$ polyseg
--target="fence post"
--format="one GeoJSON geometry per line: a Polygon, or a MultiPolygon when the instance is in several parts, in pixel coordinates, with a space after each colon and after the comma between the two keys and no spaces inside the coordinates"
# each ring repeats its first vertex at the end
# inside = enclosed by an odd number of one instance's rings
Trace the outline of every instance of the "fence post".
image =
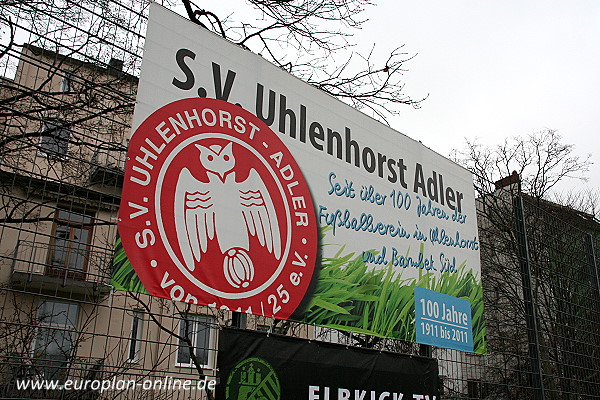
{"type": "Polygon", "coordinates": [[[422,356],[431,358],[432,356],[432,346],[423,344],[419,344],[419,355],[422,356]]]}
{"type": "Polygon", "coordinates": [[[593,238],[591,234],[587,233],[585,236],[585,245],[588,262],[588,266],[589,270],[591,285],[593,292],[591,298],[593,305],[593,309],[595,313],[596,317],[596,322],[600,324],[600,286],[596,262],[594,245],[593,242],[593,238]]]}
{"type": "Polygon", "coordinates": [[[540,355],[539,332],[537,322],[537,318],[535,305],[528,243],[526,230],[525,215],[522,197],[518,194],[514,199],[513,203],[515,211],[515,217],[517,232],[517,244],[521,269],[521,273],[525,310],[525,315],[529,348],[529,354],[531,361],[531,382],[534,389],[534,400],[545,400],[544,386],[542,374],[542,367],[540,355]]]}

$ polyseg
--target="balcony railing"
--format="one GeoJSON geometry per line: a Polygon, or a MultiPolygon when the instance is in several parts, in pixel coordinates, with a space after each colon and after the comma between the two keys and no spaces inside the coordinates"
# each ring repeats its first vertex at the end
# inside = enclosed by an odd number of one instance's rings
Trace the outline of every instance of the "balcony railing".
{"type": "Polygon", "coordinates": [[[90,183],[95,184],[102,184],[112,186],[116,185],[121,186],[123,181],[126,155],[126,150],[124,146],[123,149],[117,150],[98,150],[93,155],[91,161],[94,165],[90,179],[90,183]]]}
{"type": "Polygon", "coordinates": [[[77,243],[70,243],[66,246],[58,246],[52,243],[44,243],[28,241],[19,241],[13,254],[11,285],[32,291],[53,292],[60,292],[91,297],[103,296],[109,293],[110,266],[113,255],[112,250],[97,248],[87,245],[83,246],[77,243]]]}

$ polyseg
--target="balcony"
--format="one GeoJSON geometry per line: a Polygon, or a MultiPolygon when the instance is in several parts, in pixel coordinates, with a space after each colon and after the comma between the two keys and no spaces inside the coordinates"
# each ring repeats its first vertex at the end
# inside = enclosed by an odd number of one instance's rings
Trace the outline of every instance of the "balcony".
{"type": "Polygon", "coordinates": [[[126,149],[124,146],[123,149],[115,150],[99,150],[94,153],[91,160],[93,166],[90,181],[91,184],[98,184],[121,187],[123,183],[126,154],[126,149]]]}
{"type": "Polygon", "coordinates": [[[27,241],[19,241],[14,251],[14,256],[12,264],[11,285],[16,288],[31,292],[58,295],[69,298],[96,301],[110,293],[109,278],[113,253],[104,249],[93,249],[90,245],[80,246],[70,243],[58,245],[57,241],[49,243],[43,243],[27,241]]]}

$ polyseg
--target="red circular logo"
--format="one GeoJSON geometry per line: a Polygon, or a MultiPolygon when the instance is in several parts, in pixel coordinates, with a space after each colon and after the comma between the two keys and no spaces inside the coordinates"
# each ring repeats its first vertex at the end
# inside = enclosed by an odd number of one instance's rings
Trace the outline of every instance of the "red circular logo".
{"type": "Polygon", "coordinates": [[[214,306],[282,319],[287,319],[301,302],[312,277],[317,255],[317,225],[310,191],[298,166],[288,149],[271,129],[258,118],[240,107],[220,100],[193,98],[176,101],[157,110],[141,124],[130,141],[118,225],[124,249],[138,276],[151,295],[183,301],[214,306]]]}

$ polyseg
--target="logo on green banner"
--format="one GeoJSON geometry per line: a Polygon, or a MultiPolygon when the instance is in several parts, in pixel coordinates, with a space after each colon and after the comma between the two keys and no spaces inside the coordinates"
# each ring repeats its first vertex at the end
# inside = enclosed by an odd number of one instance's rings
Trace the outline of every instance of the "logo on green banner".
{"type": "Polygon", "coordinates": [[[265,361],[259,358],[249,358],[237,364],[230,373],[227,380],[225,391],[225,396],[226,400],[280,400],[280,385],[279,380],[272,366],[265,361]]]}

